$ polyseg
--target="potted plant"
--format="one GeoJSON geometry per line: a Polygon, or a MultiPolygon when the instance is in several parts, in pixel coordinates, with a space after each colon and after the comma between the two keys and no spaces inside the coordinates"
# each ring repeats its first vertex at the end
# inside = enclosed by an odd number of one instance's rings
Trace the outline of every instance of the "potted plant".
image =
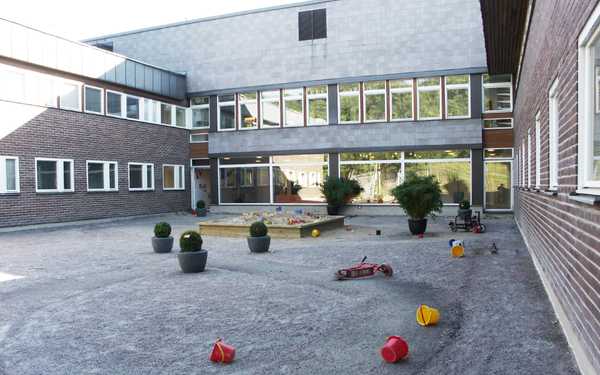
{"type": "Polygon", "coordinates": [[[342,178],[329,176],[324,183],[320,185],[320,189],[327,202],[327,211],[328,215],[338,215],[343,206],[351,202],[351,200],[360,194],[363,190],[358,181],[353,179],[342,178]]]}
{"type": "Polygon", "coordinates": [[[432,215],[436,212],[441,212],[443,204],[441,197],[441,188],[435,176],[420,176],[414,173],[408,173],[404,182],[392,189],[391,193],[399,204],[404,210],[409,218],[408,220],[410,232],[414,235],[419,235],[425,233],[427,225],[427,216],[432,215]]]}
{"type": "Polygon", "coordinates": [[[159,253],[167,253],[171,252],[173,244],[173,237],[170,236],[172,228],[169,223],[163,222],[155,224],[154,231],[155,236],[152,239],[152,244],[154,252],[159,253]]]}
{"type": "Polygon", "coordinates": [[[206,204],[205,201],[201,200],[198,200],[196,204],[196,215],[199,217],[205,217],[207,214],[206,204]]]}
{"type": "Polygon", "coordinates": [[[252,223],[249,229],[250,236],[247,237],[248,246],[251,252],[258,253],[267,252],[269,249],[271,237],[268,234],[268,229],[265,223],[261,221],[257,221],[252,223]]]}
{"type": "Polygon", "coordinates": [[[180,251],[178,254],[178,260],[181,268],[184,273],[195,273],[204,271],[207,260],[207,251],[202,249],[202,245],[203,241],[200,234],[192,229],[183,233],[180,238],[180,251]]]}
{"type": "Polygon", "coordinates": [[[459,204],[458,212],[458,216],[464,219],[472,216],[472,211],[469,200],[462,200],[459,204]]]}

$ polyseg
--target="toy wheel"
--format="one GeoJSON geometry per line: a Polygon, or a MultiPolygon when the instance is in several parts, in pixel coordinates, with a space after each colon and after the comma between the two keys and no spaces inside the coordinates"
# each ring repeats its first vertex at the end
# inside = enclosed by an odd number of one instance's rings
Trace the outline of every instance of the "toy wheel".
{"type": "Polygon", "coordinates": [[[380,271],[383,272],[386,277],[391,277],[393,274],[393,270],[391,266],[387,264],[381,264],[379,268],[380,271]]]}
{"type": "Polygon", "coordinates": [[[486,230],[486,226],[484,224],[480,224],[479,227],[479,233],[484,233],[486,230]]]}
{"type": "Polygon", "coordinates": [[[335,280],[336,280],[340,281],[345,279],[345,277],[341,271],[342,270],[339,270],[335,272],[334,276],[335,280]]]}
{"type": "Polygon", "coordinates": [[[452,232],[456,232],[457,230],[456,224],[454,222],[450,222],[449,225],[450,229],[452,232]]]}

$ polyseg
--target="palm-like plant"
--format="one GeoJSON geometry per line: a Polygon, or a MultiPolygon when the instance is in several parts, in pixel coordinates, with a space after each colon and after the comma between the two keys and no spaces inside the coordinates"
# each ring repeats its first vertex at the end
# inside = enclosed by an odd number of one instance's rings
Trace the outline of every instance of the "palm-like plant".
{"type": "Polygon", "coordinates": [[[443,202],[441,198],[442,192],[438,180],[433,176],[420,176],[414,173],[408,173],[403,183],[392,189],[391,193],[399,204],[410,218],[414,220],[420,220],[424,219],[428,216],[442,211],[443,202]]]}

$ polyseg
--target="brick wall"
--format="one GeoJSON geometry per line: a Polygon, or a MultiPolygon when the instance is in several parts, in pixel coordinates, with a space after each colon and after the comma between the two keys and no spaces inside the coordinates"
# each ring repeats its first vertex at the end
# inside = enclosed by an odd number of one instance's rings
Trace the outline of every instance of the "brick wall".
{"type": "MultiPolygon", "coordinates": [[[[535,182],[535,116],[539,110],[541,125],[541,136],[540,173],[542,191],[549,186],[548,92],[555,79],[559,79],[558,95],[559,101],[559,138],[558,195],[552,196],[544,193],[517,188],[515,199],[515,216],[532,253],[551,296],[554,300],[557,312],[582,370],[587,373],[596,373],[600,367],[600,208],[579,203],[569,199],[569,193],[577,189],[577,144],[578,140],[577,123],[577,37],[596,4],[597,0],[545,0],[536,1],[515,105],[515,146],[520,147],[530,128],[532,138],[531,177],[533,186],[535,182]]],[[[519,179],[528,155],[525,151],[526,159],[520,161],[518,173],[519,179]]]]}
{"type": "Polygon", "coordinates": [[[0,140],[0,155],[18,156],[20,168],[20,195],[0,195],[0,227],[20,225],[159,213],[186,210],[190,205],[189,136],[187,130],[102,116],[55,109],[39,109],[40,113],[0,140]],[[60,194],[39,194],[35,192],[35,157],[63,158],[74,159],[75,192],[60,194]],[[86,160],[118,161],[118,192],[87,192],[86,160]],[[147,162],[154,163],[155,190],[151,192],[128,192],[128,162],[147,162]],[[162,191],[162,164],[185,164],[186,191],[162,191]]]}

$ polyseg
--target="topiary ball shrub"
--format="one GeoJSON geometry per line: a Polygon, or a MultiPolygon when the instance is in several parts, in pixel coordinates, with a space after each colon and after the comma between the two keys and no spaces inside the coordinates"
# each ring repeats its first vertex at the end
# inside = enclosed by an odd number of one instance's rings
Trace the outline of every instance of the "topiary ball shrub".
{"type": "Polygon", "coordinates": [[[206,204],[204,200],[198,200],[196,204],[196,208],[199,210],[204,209],[206,206],[206,204]]]}
{"type": "Polygon", "coordinates": [[[257,222],[252,223],[249,230],[250,232],[250,236],[253,237],[262,237],[267,235],[268,231],[268,229],[266,225],[262,222],[261,221],[257,221],[257,222]]]}
{"type": "Polygon", "coordinates": [[[180,247],[182,252],[192,252],[201,250],[203,241],[200,234],[198,232],[191,230],[183,232],[180,238],[180,247]]]}
{"type": "Polygon", "coordinates": [[[470,208],[470,202],[468,200],[464,200],[459,203],[459,208],[465,210],[470,208]]]}
{"type": "Polygon", "coordinates": [[[160,222],[155,225],[154,229],[154,233],[157,238],[167,238],[170,236],[172,229],[169,223],[164,222],[160,222]]]}

